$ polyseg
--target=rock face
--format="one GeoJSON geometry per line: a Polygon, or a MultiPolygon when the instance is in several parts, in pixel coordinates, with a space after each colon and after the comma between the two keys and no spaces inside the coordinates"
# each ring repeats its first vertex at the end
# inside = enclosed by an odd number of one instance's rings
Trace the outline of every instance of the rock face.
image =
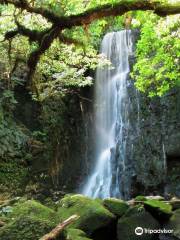
{"type": "Polygon", "coordinates": [[[160,221],[162,221],[160,222],[166,221],[171,217],[172,213],[172,206],[170,204],[166,203],[156,200],[148,200],[144,202],[144,205],[147,210],[160,221]]]}
{"type": "Polygon", "coordinates": [[[136,196],[138,193],[145,194],[155,194],[159,193],[180,195],[179,180],[178,174],[179,170],[178,160],[180,155],[180,133],[179,135],[180,126],[179,122],[180,116],[179,106],[180,100],[180,90],[174,90],[162,98],[150,99],[134,91],[131,84],[130,91],[132,112],[130,114],[131,127],[128,134],[128,139],[127,154],[131,172],[131,176],[127,171],[126,178],[132,178],[132,181],[130,195],[136,196]]]}
{"type": "Polygon", "coordinates": [[[51,175],[53,185],[58,189],[62,189],[66,192],[70,192],[77,191],[78,187],[83,181],[83,174],[87,173],[88,165],[92,159],[91,149],[93,144],[90,144],[92,136],[91,131],[93,125],[91,100],[91,89],[83,89],[79,92],[80,97],[72,94],[68,96],[64,101],[64,106],[63,115],[62,113],[60,119],[63,123],[54,130],[59,133],[57,137],[58,139],[58,143],[54,149],[50,156],[49,163],[47,167],[51,175]]]}
{"type": "MultiPolygon", "coordinates": [[[[180,176],[179,178],[180,167],[179,163],[180,157],[180,89],[173,90],[163,97],[151,99],[137,91],[134,86],[133,80],[130,78],[128,83],[129,107],[127,110],[129,124],[123,129],[124,135],[123,139],[126,143],[125,171],[122,166],[120,187],[122,190],[122,195],[124,199],[128,199],[137,195],[154,195],[159,194],[180,196],[180,176]]],[[[45,188],[49,182],[57,189],[60,189],[66,192],[80,191],[81,184],[83,184],[91,168],[94,164],[93,148],[96,143],[93,134],[94,123],[93,108],[93,86],[78,90],[78,94],[71,94],[65,101],[65,110],[61,119],[63,123],[55,128],[58,135],[57,143],[52,152],[44,155],[40,153],[41,156],[36,157],[32,163],[33,169],[33,176],[37,173],[38,177],[42,173],[50,177],[48,180],[43,178],[45,188]]],[[[37,114],[32,112],[31,116],[22,116],[24,124],[28,119],[27,127],[37,130],[38,123],[35,120],[34,126],[28,126],[29,122],[32,123],[32,118],[38,118],[37,114]]],[[[116,148],[112,149],[114,157],[117,161],[121,161],[120,150],[121,146],[118,143],[116,148]]],[[[129,60],[132,66],[135,61],[134,55],[129,60]]],[[[134,31],[134,39],[138,39],[138,32],[134,31]]],[[[34,109],[32,102],[30,108],[34,109]]],[[[52,147],[50,142],[48,148],[52,147]]],[[[28,104],[30,100],[26,100],[28,104]]],[[[18,110],[23,112],[23,109],[18,110]]]]}
{"type": "MultiPolygon", "coordinates": [[[[140,93],[135,89],[133,79],[129,78],[127,90],[129,98],[127,113],[129,121],[129,125],[123,126],[123,140],[126,144],[125,171],[122,166],[120,188],[122,189],[122,196],[126,199],[139,194],[147,195],[152,194],[152,195],[163,194],[174,194],[180,197],[180,178],[178,173],[180,170],[180,166],[178,162],[180,158],[180,89],[172,90],[163,97],[150,98],[140,93]]],[[[119,143],[115,150],[115,157],[121,163],[121,157],[120,150],[121,146],[119,143]]],[[[130,61],[131,69],[135,61],[135,57],[130,55],[129,62],[130,61]]],[[[137,31],[133,32],[135,41],[138,37],[137,31]]]]}

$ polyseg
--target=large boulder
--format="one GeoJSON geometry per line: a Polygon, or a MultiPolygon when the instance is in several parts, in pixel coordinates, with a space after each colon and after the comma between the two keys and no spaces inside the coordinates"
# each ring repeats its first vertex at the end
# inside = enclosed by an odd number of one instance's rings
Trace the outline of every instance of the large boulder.
{"type": "MultiPolygon", "coordinates": [[[[44,235],[52,230],[55,226],[53,223],[53,222],[35,217],[29,216],[22,216],[14,220],[0,229],[0,239],[3,240],[37,240],[44,235]]],[[[60,239],[64,240],[63,234],[60,239]]]]}
{"type": "MultiPolygon", "coordinates": [[[[21,200],[11,206],[7,206],[2,208],[0,212],[0,218],[4,219],[5,225],[0,228],[0,239],[3,240],[37,240],[44,235],[52,230],[56,226],[59,221],[55,211],[47,207],[36,201],[32,200],[21,200]]],[[[63,233],[60,238],[63,239],[63,233]]]]}
{"type": "Polygon", "coordinates": [[[168,229],[173,230],[173,234],[172,235],[178,239],[180,239],[180,209],[179,209],[175,211],[174,210],[173,214],[170,219],[167,225],[166,224],[166,229],[168,229]]]}
{"type": "Polygon", "coordinates": [[[144,206],[146,210],[150,212],[153,216],[161,222],[164,221],[166,221],[171,217],[172,213],[172,206],[168,203],[167,203],[157,200],[151,199],[153,200],[148,200],[144,202],[144,206]]]}
{"type": "Polygon", "coordinates": [[[0,216],[4,216],[7,220],[8,222],[12,220],[13,219],[19,218],[21,216],[30,216],[45,220],[50,220],[55,223],[59,222],[58,221],[58,216],[56,219],[56,212],[52,209],[41,204],[41,203],[34,200],[29,200],[23,199],[11,206],[6,206],[6,207],[1,209],[0,214],[0,216]]]}
{"type": "Polygon", "coordinates": [[[144,208],[141,206],[136,206],[131,208],[130,208],[124,216],[118,220],[117,232],[118,240],[126,240],[124,239],[131,240],[140,240],[138,239],[145,240],[150,240],[154,239],[154,238],[153,234],[149,234],[145,233],[145,229],[159,229],[160,227],[158,222],[154,219],[150,213],[146,212],[144,208]],[[141,228],[140,231],[143,231],[141,235],[137,235],[135,232],[135,231],[138,227],[141,228]]]}
{"type": "Polygon", "coordinates": [[[108,198],[103,201],[103,205],[111,212],[115,215],[119,217],[120,217],[128,210],[129,206],[125,201],[114,198],[108,198]]]}
{"type": "Polygon", "coordinates": [[[112,223],[115,219],[115,216],[107,209],[102,205],[102,201],[97,199],[95,200],[92,199],[79,194],[75,194],[77,195],[68,195],[63,198],[58,205],[58,209],[57,211],[58,215],[62,221],[66,219],[72,215],[75,214],[79,215],[80,217],[76,222],[71,225],[71,227],[83,230],[88,236],[89,236],[97,230],[101,228],[105,227],[112,223]]]}

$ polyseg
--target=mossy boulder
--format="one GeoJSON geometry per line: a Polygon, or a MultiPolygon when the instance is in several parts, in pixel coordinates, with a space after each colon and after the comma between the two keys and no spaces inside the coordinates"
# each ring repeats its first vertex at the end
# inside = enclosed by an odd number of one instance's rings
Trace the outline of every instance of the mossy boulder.
{"type": "MultiPolygon", "coordinates": [[[[22,216],[20,217],[1,228],[0,229],[0,239],[3,240],[37,240],[44,235],[52,230],[55,226],[55,224],[53,224],[53,222],[35,217],[29,216],[22,216]]],[[[64,240],[63,234],[60,239],[64,240]]]]}
{"type": "Polygon", "coordinates": [[[62,221],[66,219],[72,215],[75,214],[79,215],[80,217],[76,222],[71,225],[71,227],[83,230],[88,236],[92,234],[95,231],[100,228],[105,227],[111,223],[115,218],[115,216],[107,209],[102,205],[102,201],[97,199],[95,200],[84,196],[79,194],[75,194],[77,195],[68,195],[63,198],[60,202],[58,206],[58,210],[57,211],[58,215],[62,221]]]}
{"type": "MultiPolygon", "coordinates": [[[[7,206],[6,208],[9,207],[9,211],[4,211],[6,212],[1,211],[1,215],[3,219],[6,223],[5,226],[1,227],[0,230],[0,239],[3,240],[37,240],[45,234],[49,232],[59,223],[60,219],[57,217],[56,212],[49,208],[36,201],[32,200],[24,200],[24,199],[19,201],[11,206],[7,206]]],[[[60,239],[63,239],[63,233],[62,236],[60,239]]]]}
{"type": "Polygon", "coordinates": [[[172,228],[173,232],[173,236],[178,237],[176,238],[180,239],[180,209],[179,209],[175,211],[174,210],[173,214],[170,219],[167,225],[166,224],[166,229],[170,229],[171,230],[172,228]]]}
{"type": "Polygon", "coordinates": [[[171,217],[172,213],[172,206],[169,204],[161,201],[155,200],[148,200],[144,202],[144,206],[146,210],[150,212],[153,216],[161,222],[164,221],[168,220],[171,217]]]}
{"type": "Polygon", "coordinates": [[[109,199],[105,199],[103,202],[103,205],[111,212],[115,215],[119,217],[120,217],[128,210],[129,206],[125,201],[113,198],[107,198],[109,199]]]}
{"type": "Polygon", "coordinates": [[[155,229],[159,228],[159,223],[154,219],[150,213],[146,212],[144,208],[141,206],[135,206],[137,207],[133,207],[128,210],[127,213],[118,220],[117,231],[118,240],[125,240],[123,239],[132,240],[140,240],[138,239],[145,240],[151,240],[155,237],[151,234],[147,234],[143,233],[142,235],[136,235],[135,233],[135,229],[138,227],[150,229],[155,229]]]}
{"type": "MultiPolygon", "coordinates": [[[[22,200],[11,206],[9,206],[11,210],[5,214],[5,216],[8,221],[10,221],[13,219],[20,218],[18,217],[24,216],[22,217],[27,216],[39,218],[39,219],[52,221],[56,223],[58,222],[58,217],[56,217],[56,212],[53,210],[49,208],[34,200],[22,200]]],[[[2,213],[3,215],[3,212],[2,213]]]]}
{"type": "Polygon", "coordinates": [[[79,229],[75,229],[69,228],[66,233],[66,239],[69,240],[92,240],[86,236],[86,233],[79,229]]]}

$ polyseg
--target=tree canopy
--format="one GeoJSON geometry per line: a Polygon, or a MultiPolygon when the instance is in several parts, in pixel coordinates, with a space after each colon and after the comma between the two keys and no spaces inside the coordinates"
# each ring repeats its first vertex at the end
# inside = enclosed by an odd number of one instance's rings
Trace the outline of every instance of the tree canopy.
{"type": "Polygon", "coordinates": [[[179,77],[179,22],[180,4],[178,1],[156,0],[144,1],[132,0],[105,0],[101,1],[87,0],[56,1],[52,0],[39,1],[17,0],[0,0],[0,22],[1,26],[0,31],[1,64],[4,69],[1,73],[1,81],[5,84],[8,91],[13,90],[14,86],[20,84],[21,80],[17,79],[15,75],[16,69],[20,66],[26,64],[27,68],[26,85],[30,88],[32,92],[35,87],[38,98],[42,100],[47,96],[65,93],[70,86],[83,86],[92,84],[92,79],[87,72],[91,69],[95,69],[100,59],[102,64],[108,64],[103,56],[98,55],[98,50],[102,37],[106,32],[120,30],[125,28],[124,24],[126,16],[131,16],[132,19],[131,28],[141,28],[140,40],[138,41],[136,53],[137,60],[132,74],[137,86],[139,90],[146,92],[151,96],[158,95],[162,95],[178,82],[179,77]]]}
{"type": "MultiPolygon", "coordinates": [[[[30,51],[29,56],[27,62],[29,70],[28,77],[30,81],[33,76],[34,72],[42,54],[44,54],[47,49],[49,49],[54,40],[58,38],[61,41],[67,43],[71,43],[75,41],[64,34],[64,30],[79,26],[83,26],[85,28],[94,21],[105,17],[121,15],[129,11],[142,10],[152,10],[156,14],[163,17],[171,14],[175,14],[180,13],[180,4],[172,4],[165,1],[140,1],[136,0],[134,1],[130,0],[116,1],[104,1],[99,4],[92,3],[87,1],[87,3],[81,1],[81,5],[77,12],[67,8],[66,4],[68,5],[66,1],[62,1],[62,3],[55,1],[45,1],[11,0],[1,0],[2,9],[4,5],[10,5],[14,6],[14,21],[16,28],[12,30],[6,32],[4,40],[11,40],[18,35],[26,36],[32,44],[32,41],[36,46],[30,51]],[[32,16],[43,17],[42,21],[46,21],[47,23],[43,29],[37,29],[33,27],[29,28],[26,24],[23,24],[23,19],[28,12],[32,16]]],[[[72,6],[74,3],[74,9],[76,5],[76,1],[72,1],[72,6]]]]}

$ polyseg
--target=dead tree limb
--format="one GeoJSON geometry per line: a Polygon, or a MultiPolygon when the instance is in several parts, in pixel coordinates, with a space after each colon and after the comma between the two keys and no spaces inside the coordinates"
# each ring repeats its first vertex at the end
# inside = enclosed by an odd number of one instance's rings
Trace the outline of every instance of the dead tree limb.
{"type": "Polygon", "coordinates": [[[80,217],[76,215],[72,215],[72,216],[63,222],[58,225],[49,233],[45,235],[41,238],[38,240],[53,240],[57,238],[64,229],[64,228],[72,223],[80,217]]]}

